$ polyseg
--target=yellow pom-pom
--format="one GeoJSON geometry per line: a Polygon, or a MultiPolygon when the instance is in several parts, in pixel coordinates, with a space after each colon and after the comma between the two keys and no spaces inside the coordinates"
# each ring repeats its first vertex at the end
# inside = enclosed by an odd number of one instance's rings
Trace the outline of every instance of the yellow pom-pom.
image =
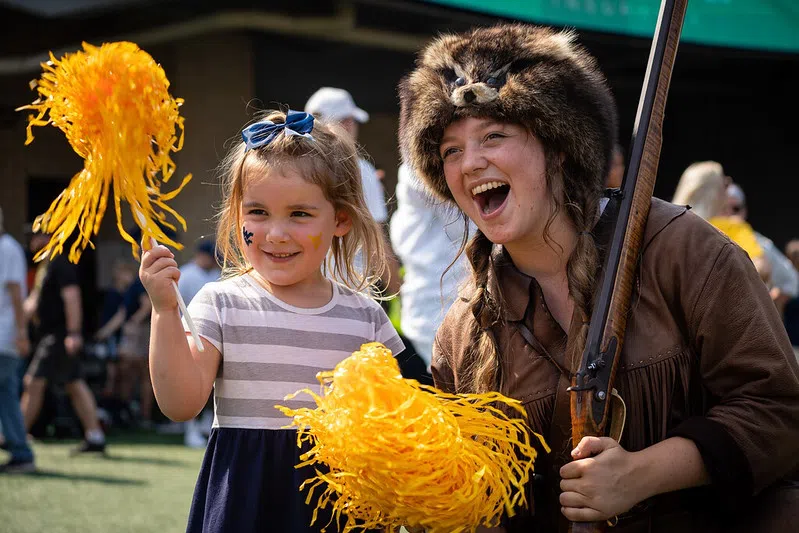
{"type": "Polygon", "coordinates": [[[177,111],[183,100],[174,98],[168,93],[169,83],[162,68],[133,42],[115,42],[97,47],[84,43],[83,50],[57,60],[51,53],[49,62],[42,64],[45,72],[35,85],[40,97],[30,105],[19,108],[36,110],[38,115],[29,117],[26,145],[33,141],[32,127],[52,125],[62,130],[74,151],[84,159],[84,169],[74,176],[68,187],[34,223],[34,231],[53,234],[50,243],[38,254],[37,259],[61,253],[65,244],[77,227],[79,234],[70,250],[69,259],[75,263],[98,230],[107,206],[107,194],[113,192],[118,227],[123,238],[132,244],[135,256],[138,252],[138,244],[122,227],[121,199],[127,201],[146,241],[152,238],[180,249],[181,245],[168,237],[159,225],[176,229],[166,218],[169,213],[186,229],[185,219],[164,203],[178,194],[191,177],[187,175],[177,189],[167,193],[161,192],[162,182],[167,182],[176,169],[170,153],[181,149],[183,141],[183,119],[177,111]]]}
{"type": "MultiPolygon", "coordinates": [[[[524,488],[532,473],[536,450],[530,441],[530,433],[522,418],[510,418],[495,406],[502,402],[523,414],[519,402],[495,393],[454,396],[401,377],[399,368],[391,352],[379,343],[370,343],[337,365],[334,371],[318,374],[323,389],[320,396],[306,389],[286,398],[302,393],[311,394],[317,405],[316,409],[290,409],[276,405],[298,428],[298,444],[308,441],[313,446],[302,458],[301,466],[324,464],[327,468],[305,484],[311,486],[308,501],[315,490],[321,490],[318,507],[332,506],[334,521],[344,520],[343,533],[369,528],[424,527],[430,533],[455,533],[475,530],[480,525],[497,526],[503,513],[513,516],[515,508],[527,504],[524,488]]],[[[543,448],[549,451],[539,435],[543,448]]]]}

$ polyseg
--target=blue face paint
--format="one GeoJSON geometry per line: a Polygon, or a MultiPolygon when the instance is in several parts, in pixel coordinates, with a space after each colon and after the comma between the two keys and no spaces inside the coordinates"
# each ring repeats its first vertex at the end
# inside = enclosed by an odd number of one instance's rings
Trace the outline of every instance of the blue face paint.
{"type": "Polygon", "coordinates": [[[248,246],[252,244],[252,238],[254,234],[252,232],[248,232],[244,226],[243,228],[243,236],[245,244],[248,246]]]}

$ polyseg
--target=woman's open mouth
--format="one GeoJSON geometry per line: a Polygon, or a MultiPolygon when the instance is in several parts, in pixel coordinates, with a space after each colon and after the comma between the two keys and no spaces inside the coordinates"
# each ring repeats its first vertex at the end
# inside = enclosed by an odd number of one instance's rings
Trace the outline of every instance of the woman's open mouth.
{"type": "Polygon", "coordinates": [[[505,203],[508,197],[510,186],[506,183],[496,181],[492,181],[472,188],[471,193],[479,208],[481,214],[485,217],[490,216],[498,212],[505,203]]]}

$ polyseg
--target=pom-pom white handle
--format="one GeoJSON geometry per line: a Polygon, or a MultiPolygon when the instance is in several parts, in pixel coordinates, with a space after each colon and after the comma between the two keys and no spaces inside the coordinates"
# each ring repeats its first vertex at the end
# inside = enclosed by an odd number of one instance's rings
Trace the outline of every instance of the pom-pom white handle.
{"type": "MultiPolygon", "coordinates": [[[[180,311],[185,319],[193,339],[198,351],[203,352],[204,348],[203,344],[200,338],[195,325],[188,311],[187,307],[178,287],[177,283],[173,280],[172,285],[176,295],[180,311]]],[[[142,224],[144,224],[145,220],[142,214],[138,210],[136,213],[137,217],[142,224]]],[[[153,248],[158,245],[157,241],[151,237],[150,240],[150,244],[153,248]]]]}

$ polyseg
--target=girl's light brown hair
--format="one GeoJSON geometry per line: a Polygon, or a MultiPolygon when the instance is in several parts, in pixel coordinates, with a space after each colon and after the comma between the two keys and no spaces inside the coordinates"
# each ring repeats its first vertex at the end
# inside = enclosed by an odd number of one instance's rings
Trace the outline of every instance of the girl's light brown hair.
{"type": "MultiPolygon", "coordinates": [[[[334,239],[323,268],[324,272],[357,291],[371,290],[385,268],[386,258],[382,230],[367,209],[363,192],[356,145],[341,127],[321,121],[317,118],[311,133],[312,139],[279,133],[269,144],[245,151],[245,143],[239,140],[220,164],[220,179],[222,186],[222,206],[218,216],[217,243],[222,259],[223,277],[233,277],[253,270],[243,253],[242,218],[241,212],[243,193],[250,180],[263,178],[271,170],[287,165],[298,172],[307,182],[320,186],[327,201],[331,202],[337,212],[341,211],[347,214],[352,222],[351,230],[343,237],[334,239]],[[364,271],[358,271],[354,262],[359,249],[363,253],[364,271]]],[[[258,119],[284,124],[287,116],[283,111],[266,111],[258,119]]]]}

